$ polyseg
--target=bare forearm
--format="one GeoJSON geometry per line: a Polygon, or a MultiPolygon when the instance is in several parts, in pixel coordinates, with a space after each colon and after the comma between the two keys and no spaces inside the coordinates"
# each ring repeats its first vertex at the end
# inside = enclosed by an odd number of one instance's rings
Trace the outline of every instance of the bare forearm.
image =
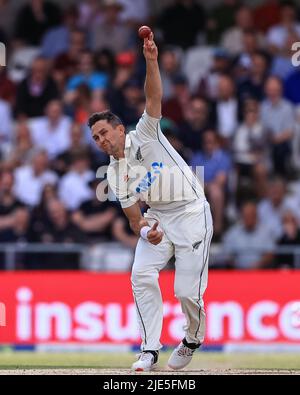
{"type": "Polygon", "coordinates": [[[160,102],[162,98],[162,85],[159,67],[157,60],[147,60],[146,63],[146,73],[145,88],[145,92],[146,100],[156,100],[160,102]]]}

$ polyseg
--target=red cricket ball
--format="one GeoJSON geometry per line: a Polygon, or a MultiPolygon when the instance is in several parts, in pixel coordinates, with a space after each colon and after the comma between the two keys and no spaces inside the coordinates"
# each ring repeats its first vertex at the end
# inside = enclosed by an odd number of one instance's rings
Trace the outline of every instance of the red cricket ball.
{"type": "Polygon", "coordinates": [[[142,39],[148,38],[150,36],[151,32],[152,32],[150,27],[146,26],[141,26],[138,31],[139,37],[142,39]]]}

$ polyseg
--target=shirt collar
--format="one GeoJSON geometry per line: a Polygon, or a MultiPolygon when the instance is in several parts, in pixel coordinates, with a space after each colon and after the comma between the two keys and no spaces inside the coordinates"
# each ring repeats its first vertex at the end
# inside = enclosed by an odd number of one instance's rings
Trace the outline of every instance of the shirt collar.
{"type": "MultiPolygon", "coordinates": [[[[131,139],[128,133],[125,137],[125,149],[124,154],[125,152],[125,157],[126,159],[129,155],[129,149],[131,146],[131,139]]],[[[110,158],[111,163],[120,161],[116,159],[111,155],[110,158]]],[[[122,159],[124,159],[123,157],[122,159]]]]}

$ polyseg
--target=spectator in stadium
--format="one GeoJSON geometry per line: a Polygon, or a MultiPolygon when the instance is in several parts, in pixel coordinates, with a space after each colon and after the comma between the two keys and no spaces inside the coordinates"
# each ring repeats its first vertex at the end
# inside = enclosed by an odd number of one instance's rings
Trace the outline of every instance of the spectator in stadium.
{"type": "Polygon", "coordinates": [[[118,208],[116,204],[107,200],[102,202],[97,195],[97,188],[99,184],[99,180],[94,180],[90,183],[93,189],[93,193],[91,199],[84,201],[76,211],[72,215],[72,221],[80,230],[86,234],[89,243],[97,243],[103,241],[112,241],[111,227],[115,220],[118,210],[118,208]]]}
{"type": "Polygon", "coordinates": [[[299,104],[296,108],[295,115],[296,120],[294,130],[294,135],[292,143],[293,157],[293,168],[297,170],[298,171],[300,171],[300,106],[299,104]]]}
{"type": "Polygon", "coordinates": [[[3,151],[4,147],[4,145],[10,143],[13,137],[13,124],[12,119],[11,106],[5,101],[1,99],[0,100],[0,121],[1,119],[0,128],[0,157],[1,155],[1,151],[3,151]]]}
{"type": "Polygon", "coordinates": [[[50,160],[54,159],[58,155],[66,150],[70,147],[70,141],[71,119],[63,114],[63,106],[61,101],[57,100],[53,100],[48,103],[45,110],[45,116],[36,118],[29,123],[31,132],[31,137],[35,147],[43,149],[46,151],[50,160]]]}
{"type": "Polygon", "coordinates": [[[260,49],[256,30],[244,30],[242,36],[242,42],[243,46],[242,50],[233,60],[233,70],[235,78],[237,82],[242,81],[249,76],[252,64],[252,58],[260,49]]]}
{"type": "Polygon", "coordinates": [[[184,75],[176,75],[171,79],[172,87],[172,96],[168,99],[162,102],[162,111],[163,115],[178,124],[183,123],[185,119],[185,114],[186,110],[190,103],[191,99],[191,94],[188,85],[188,81],[184,75]]]}
{"type": "MultiPolygon", "coordinates": [[[[254,30],[254,25],[253,14],[252,9],[245,5],[241,5],[236,12],[235,17],[235,25],[224,32],[221,39],[221,45],[227,52],[233,56],[241,53],[244,49],[244,35],[245,31],[254,30]]],[[[257,38],[260,45],[263,43],[263,37],[259,34],[257,38]]]]}
{"type": "MultiPolygon", "coordinates": [[[[293,212],[288,211],[284,212],[282,217],[283,229],[283,233],[281,237],[276,244],[280,247],[283,246],[290,246],[292,252],[293,247],[297,246],[299,249],[300,245],[300,237],[299,218],[297,218],[293,212]]],[[[276,257],[275,264],[275,268],[296,268],[296,255],[292,253],[278,253],[276,257]]]]}
{"type": "Polygon", "coordinates": [[[225,233],[222,248],[222,253],[229,266],[238,269],[266,269],[271,267],[275,245],[269,232],[259,220],[258,220],[256,204],[252,202],[245,202],[241,209],[241,222],[234,225],[225,233]]]}
{"type": "Polygon", "coordinates": [[[9,147],[4,156],[4,160],[11,163],[12,167],[18,167],[24,165],[29,161],[32,156],[34,149],[33,143],[31,139],[31,135],[29,127],[27,121],[21,121],[16,123],[14,134],[14,137],[9,147]]]}
{"type": "Polygon", "coordinates": [[[61,179],[59,184],[58,195],[60,199],[67,209],[71,211],[78,209],[83,202],[92,198],[93,193],[88,183],[95,177],[94,173],[90,169],[90,161],[88,157],[85,152],[80,152],[75,155],[72,159],[72,163],[70,169],[61,179]]]}
{"type": "MultiPolygon", "coordinates": [[[[0,230],[0,243],[19,243],[26,244],[31,241],[30,232],[30,218],[31,218],[29,209],[23,206],[16,209],[12,216],[12,223],[10,227],[4,230],[0,230]]],[[[15,269],[27,269],[27,265],[30,260],[30,255],[26,253],[18,252],[15,256],[15,269]]],[[[3,265],[5,259],[4,254],[0,253],[0,269],[3,265]]]]}
{"type": "Polygon", "coordinates": [[[17,86],[16,103],[15,113],[19,118],[44,116],[44,110],[49,101],[57,99],[59,95],[57,87],[54,81],[50,75],[49,63],[46,59],[39,57],[33,61],[29,75],[17,86]]]}
{"type": "Polygon", "coordinates": [[[180,54],[178,48],[170,46],[166,46],[162,51],[160,55],[160,61],[161,77],[163,88],[163,99],[164,101],[171,98],[173,95],[173,80],[177,75],[181,75],[180,64],[180,54]]]}
{"type": "Polygon", "coordinates": [[[219,44],[221,37],[222,33],[230,28],[234,25],[235,21],[235,15],[237,10],[239,6],[239,0],[223,0],[222,2],[213,8],[211,12],[209,13],[206,28],[206,39],[208,44],[219,44]]]}
{"type": "Polygon", "coordinates": [[[88,51],[83,51],[80,55],[78,59],[78,73],[72,76],[67,83],[65,99],[67,104],[73,104],[78,94],[77,90],[82,84],[86,84],[91,90],[95,94],[101,95],[106,88],[107,87],[108,79],[107,75],[101,72],[97,72],[95,69],[94,61],[92,52],[88,51]]]}
{"type": "Polygon", "coordinates": [[[269,51],[274,54],[279,53],[283,50],[289,34],[292,33],[297,35],[299,42],[300,34],[300,24],[297,20],[297,9],[295,5],[292,1],[283,1],[280,5],[280,23],[270,28],[267,34],[267,42],[269,47],[269,51]]]}
{"type": "Polygon", "coordinates": [[[32,209],[31,222],[31,227],[30,231],[31,235],[31,242],[38,242],[40,239],[40,235],[44,230],[47,225],[49,228],[49,220],[47,208],[50,201],[58,199],[57,194],[57,185],[50,184],[46,184],[43,189],[40,202],[37,206],[32,209]]]}
{"type": "Polygon", "coordinates": [[[121,21],[125,22],[128,25],[135,29],[138,26],[145,24],[149,20],[150,16],[150,4],[149,0],[136,0],[133,2],[130,0],[119,0],[123,6],[120,16],[121,21]]]}
{"type": "Polygon", "coordinates": [[[205,23],[205,12],[201,5],[194,0],[176,0],[174,3],[164,9],[158,17],[157,26],[162,31],[164,44],[176,45],[185,49],[196,45],[199,33],[203,32],[205,23]],[[179,25],[189,27],[184,29],[179,28],[179,25]]]}
{"type": "Polygon", "coordinates": [[[43,149],[46,151],[50,160],[54,159],[58,155],[66,150],[70,147],[70,141],[71,119],[63,114],[63,106],[61,101],[57,100],[53,100],[48,103],[45,110],[45,116],[36,118],[29,123],[30,127],[32,140],[35,147],[43,149]]]}
{"type": "Polygon", "coordinates": [[[269,133],[272,152],[272,158],[274,170],[277,174],[284,176],[288,175],[290,162],[289,161],[291,153],[291,142],[293,135],[293,131],[295,119],[293,106],[287,100],[282,97],[282,81],[276,77],[270,76],[265,83],[265,89],[266,99],[262,102],[261,109],[261,119],[264,126],[267,129],[269,133]]]}
{"type": "Polygon", "coordinates": [[[41,48],[41,55],[46,58],[53,59],[59,55],[63,53],[67,52],[70,44],[70,37],[73,30],[77,28],[78,12],[76,6],[70,6],[69,8],[65,9],[63,17],[62,22],[59,26],[54,27],[46,32],[42,39],[41,48]]]}
{"type": "Polygon", "coordinates": [[[219,139],[215,131],[211,130],[207,130],[203,135],[203,150],[196,153],[191,159],[190,164],[194,169],[199,166],[204,167],[204,182],[205,188],[211,207],[214,220],[214,237],[216,241],[219,238],[223,230],[224,222],[224,212],[226,192],[228,176],[231,168],[231,161],[229,156],[225,151],[220,148],[219,139]]]}
{"type": "Polygon", "coordinates": [[[59,155],[57,157],[52,163],[52,168],[61,176],[65,174],[69,169],[72,163],[72,159],[78,154],[84,154],[90,159],[91,167],[95,172],[100,165],[107,164],[108,159],[107,155],[102,155],[100,160],[96,153],[89,144],[85,141],[82,127],[80,124],[74,123],[71,128],[70,143],[70,147],[59,155]]]}
{"type": "Polygon", "coordinates": [[[270,235],[272,236],[274,240],[278,240],[281,236],[283,231],[282,222],[282,217],[285,211],[289,211],[293,213],[298,218],[300,218],[300,214],[298,205],[297,201],[294,197],[287,195],[287,186],[284,180],[280,178],[274,178],[269,181],[268,188],[268,196],[259,203],[258,208],[258,215],[260,220],[269,230],[270,235]]]}
{"type": "Polygon", "coordinates": [[[184,121],[179,124],[179,139],[183,142],[184,146],[194,152],[198,151],[202,149],[202,145],[203,133],[211,126],[210,123],[209,105],[206,100],[197,96],[193,96],[185,106],[185,117],[184,121]]]}
{"type": "Polygon", "coordinates": [[[242,187],[242,180],[244,179],[254,185],[256,196],[261,197],[265,196],[269,162],[268,159],[268,147],[267,134],[260,120],[259,107],[259,102],[249,99],[244,103],[244,114],[243,121],[235,132],[232,144],[233,156],[237,171],[238,178],[237,185],[242,187]]]}
{"type": "Polygon", "coordinates": [[[113,221],[112,226],[112,235],[114,240],[120,242],[123,246],[128,247],[133,249],[135,248],[138,241],[138,237],[133,233],[128,224],[128,223],[124,217],[125,216],[121,214],[113,221]]]}
{"type": "Polygon", "coordinates": [[[133,125],[137,123],[140,116],[138,107],[140,102],[143,98],[143,93],[142,84],[140,80],[134,77],[130,79],[125,82],[121,89],[111,90],[110,95],[107,97],[108,99],[111,110],[117,113],[121,118],[125,126],[133,125]]]}
{"type": "Polygon", "coordinates": [[[230,145],[230,142],[237,127],[240,116],[240,104],[237,99],[235,89],[235,85],[233,79],[228,75],[223,75],[219,77],[218,86],[218,92],[217,99],[214,104],[215,117],[217,124],[217,128],[218,132],[223,139],[225,145],[230,145]]]}
{"type": "Polygon", "coordinates": [[[289,77],[289,76],[295,72],[295,68],[291,60],[294,53],[292,49],[293,44],[299,41],[300,37],[294,32],[289,32],[287,36],[280,53],[274,54],[272,61],[271,67],[270,74],[278,77],[283,81],[289,77]]]}
{"type": "Polygon", "coordinates": [[[7,170],[3,170],[0,174],[0,232],[9,228],[13,227],[14,219],[14,214],[17,209],[24,206],[17,198],[14,192],[14,177],[13,172],[7,170]]]}
{"type": "Polygon", "coordinates": [[[268,75],[269,69],[269,58],[264,52],[258,51],[253,54],[251,58],[250,68],[249,69],[246,78],[238,82],[237,92],[240,103],[247,99],[252,98],[261,101],[264,99],[264,84],[268,75]]]}
{"type": "Polygon", "coordinates": [[[53,66],[53,75],[56,80],[63,81],[64,84],[76,73],[77,69],[76,69],[81,52],[82,54],[86,49],[86,34],[84,31],[77,29],[73,29],[70,33],[69,43],[66,51],[60,54],[54,59],[53,66]]]}
{"type": "Polygon", "coordinates": [[[57,184],[57,177],[55,173],[49,169],[49,165],[47,153],[44,151],[36,151],[33,156],[30,164],[26,165],[20,167],[15,170],[15,183],[14,188],[17,198],[24,204],[32,207],[38,205],[40,202],[43,189],[46,184],[57,184]]]}
{"type": "Polygon", "coordinates": [[[97,0],[83,0],[79,2],[78,7],[79,18],[78,19],[78,26],[82,29],[86,31],[96,26],[103,21],[103,14],[101,6],[101,2],[97,0]]]}
{"type": "MultiPolygon", "coordinates": [[[[50,222],[44,224],[44,228],[38,235],[38,240],[40,243],[47,244],[57,243],[70,246],[83,243],[85,242],[85,235],[70,221],[70,215],[61,201],[52,198],[48,203],[47,208],[47,214],[50,222]]],[[[36,269],[51,270],[75,270],[80,268],[80,257],[78,253],[74,252],[61,253],[55,252],[56,253],[39,254],[39,261],[35,260],[32,262],[32,266],[36,269]]]]}
{"type": "Polygon", "coordinates": [[[25,44],[33,46],[39,46],[44,33],[50,28],[59,25],[61,20],[61,11],[57,5],[50,1],[38,0],[30,0],[27,4],[23,5],[17,16],[15,25],[16,27],[15,38],[25,44]]]}
{"type": "Polygon", "coordinates": [[[266,0],[254,8],[254,21],[256,29],[261,32],[265,33],[273,26],[280,22],[280,5],[278,0],[266,0]]]}
{"type": "Polygon", "coordinates": [[[300,88],[299,90],[300,82],[300,68],[299,66],[296,68],[294,68],[294,72],[288,76],[286,80],[284,82],[284,95],[286,99],[295,104],[300,104],[300,88]]]}
{"type": "Polygon", "coordinates": [[[123,6],[121,1],[117,0],[103,0],[102,4],[103,8],[103,21],[94,26],[90,31],[91,37],[91,46],[94,52],[103,49],[109,49],[116,54],[123,51],[130,49],[132,38],[132,30],[125,23],[120,20],[120,14],[124,7],[123,6]]]}
{"type": "Polygon", "coordinates": [[[16,92],[16,87],[15,85],[10,79],[7,75],[6,71],[6,67],[0,65],[0,98],[5,101],[9,103],[10,105],[14,105],[15,98],[16,92]]]}
{"type": "Polygon", "coordinates": [[[203,76],[199,82],[198,93],[203,96],[210,100],[216,100],[218,96],[218,90],[219,80],[222,75],[230,74],[231,70],[231,59],[229,55],[223,48],[218,48],[213,51],[212,58],[212,64],[210,68],[207,73],[203,76]]]}

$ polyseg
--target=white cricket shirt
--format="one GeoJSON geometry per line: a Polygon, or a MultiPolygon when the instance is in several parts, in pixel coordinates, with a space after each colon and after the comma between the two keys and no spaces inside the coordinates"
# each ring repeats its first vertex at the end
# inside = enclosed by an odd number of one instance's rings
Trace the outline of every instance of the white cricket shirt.
{"type": "Polygon", "coordinates": [[[135,130],[130,132],[126,135],[125,148],[125,158],[117,160],[112,157],[107,172],[108,183],[123,208],[128,208],[139,200],[143,200],[152,208],[163,210],[177,208],[185,205],[196,200],[204,201],[205,197],[203,189],[201,184],[191,169],[164,136],[160,128],[160,120],[149,116],[145,111],[137,125],[135,130]]]}

